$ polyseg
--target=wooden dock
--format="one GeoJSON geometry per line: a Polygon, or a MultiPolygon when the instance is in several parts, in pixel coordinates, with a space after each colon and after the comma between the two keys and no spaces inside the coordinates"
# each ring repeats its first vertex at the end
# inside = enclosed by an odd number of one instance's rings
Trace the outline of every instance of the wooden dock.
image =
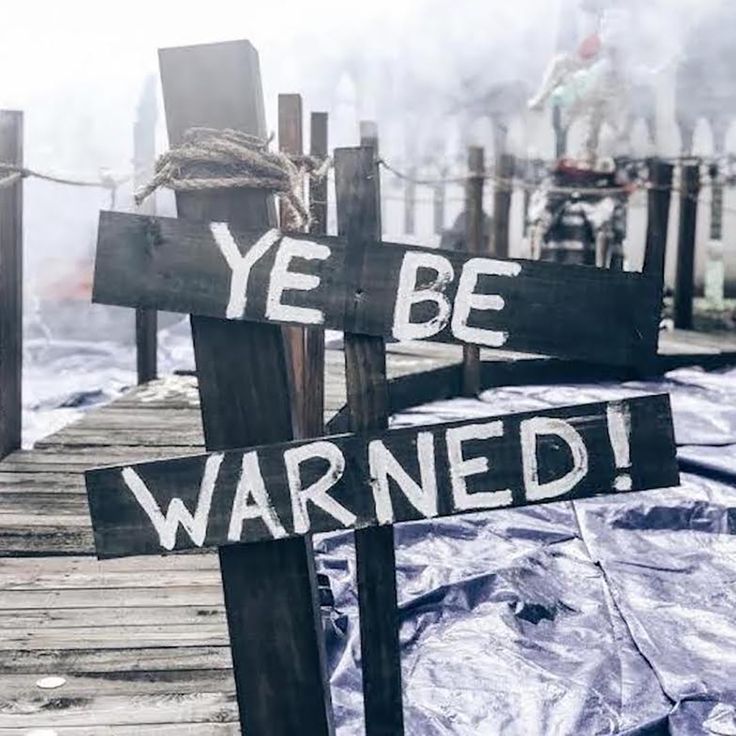
{"type": "MultiPolygon", "coordinates": [[[[91,467],[201,452],[203,445],[196,377],[170,376],[134,389],[116,401],[87,413],[82,419],[40,442],[33,450],[15,452],[0,463],[0,690],[0,734],[25,734],[29,736],[129,734],[221,736],[240,733],[217,557],[211,554],[134,558],[99,563],[95,558],[82,472],[91,467]],[[44,688],[55,676],[65,679],[59,687],[44,688]]],[[[392,410],[457,394],[462,347],[415,343],[390,345],[388,361],[392,410]]],[[[484,386],[499,385],[516,375],[515,383],[537,378],[536,382],[559,381],[564,375],[564,363],[490,350],[484,356],[484,386]]],[[[736,361],[736,339],[675,332],[663,335],[661,351],[675,366],[681,353],[698,354],[709,368],[736,361]]],[[[326,421],[333,420],[346,401],[342,351],[329,349],[326,356],[326,421]]],[[[580,381],[586,377],[579,365],[571,376],[580,381]]],[[[615,377],[609,372],[593,372],[590,378],[615,377]]]]}

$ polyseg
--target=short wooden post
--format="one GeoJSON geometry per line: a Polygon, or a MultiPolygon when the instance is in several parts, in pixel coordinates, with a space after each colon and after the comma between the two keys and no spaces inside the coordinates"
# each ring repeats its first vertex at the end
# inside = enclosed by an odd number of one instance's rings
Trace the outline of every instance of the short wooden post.
{"type": "Polygon", "coordinates": [[[680,194],[680,211],[678,241],[678,249],[674,303],[674,324],[677,329],[692,329],[693,319],[694,266],[698,199],[700,188],[700,161],[694,161],[683,164],[681,171],[680,194]]]}
{"type": "Polygon", "coordinates": [[[510,221],[510,213],[513,190],[513,178],[515,170],[515,159],[512,155],[504,153],[499,156],[497,160],[494,193],[493,228],[493,240],[492,251],[493,255],[499,258],[508,258],[510,245],[509,225],[510,221]]]}
{"type": "MultiPolygon", "coordinates": [[[[23,276],[22,226],[23,212],[23,180],[19,177],[11,183],[0,188],[0,460],[21,447],[22,414],[23,276]]],[[[23,112],[2,110],[0,114],[0,162],[19,166],[23,166],[23,112]]]]}
{"type": "MultiPolygon", "coordinates": [[[[485,241],[483,201],[484,177],[484,151],[482,147],[471,146],[468,150],[468,178],[466,188],[466,247],[468,252],[480,254],[485,252],[488,245],[485,241]]],[[[475,397],[481,392],[480,349],[474,345],[463,345],[462,395],[466,397],[475,397]]]]}
{"type": "Polygon", "coordinates": [[[649,178],[647,224],[645,251],[642,272],[658,278],[663,289],[671,198],[673,174],[674,169],[673,165],[659,159],[650,159],[649,164],[649,178]]]}
{"type": "MultiPolygon", "coordinates": [[[[403,732],[403,715],[393,528],[386,526],[355,531],[365,721],[366,736],[401,736],[403,732]]],[[[338,226],[338,233],[347,239],[346,267],[348,283],[359,284],[364,264],[370,257],[370,244],[381,238],[380,211],[380,189],[375,149],[372,144],[358,148],[338,149],[335,154],[338,226]]],[[[345,333],[345,358],[350,430],[354,432],[378,431],[387,429],[389,412],[384,338],[345,333]]],[[[344,308],[360,313],[360,292],[356,286],[352,303],[347,303],[344,308]]]]}
{"type": "MultiPolygon", "coordinates": [[[[303,413],[305,436],[317,436],[323,434],[324,424],[325,367],[325,338],[323,329],[306,327],[305,332],[305,394],[303,402],[303,413]]],[[[321,179],[310,179],[309,188],[309,203],[311,219],[310,232],[314,234],[327,234],[328,176],[321,179]]],[[[324,112],[312,112],[310,123],[310,156],[323,161],[328,155],[328,114],[324,112]]]]}
{"type": "Polygon", "coordinates": [[[407,177],[404,182],[404,233],[411,235],[415,235],[416,203],[416,180],[417,170],[415,166],[410,166],[407,172],[407,177]]]}
{"type": "MultiPolygon", "coordinates": [[[[155,78],[152,76],[146,79],[137,110],[137,117],[134,127],[134,153],[133,162],[134,170],[133,177],[136,190],[148,183],[153,176],[155,162],[157,107],[155,78]]],[[[137,381],[139,385],[155,379],[157,375],[157,310],[138,307],[135,311],[137,381]]],[[[138,208],[139,213],[152,215],[156,213],[156,196],[154,191],[138,208]]]]}
{"type": "MultiPolygon", "coordinates": [[[[296,733],[324,736],[333,733],[315,570],[310,537],[219,548],[221,569],[242,734],[250,735],[291,736],[296,733]]],[[[210,450],[244,447],[292,439],[285,353],[280,326],[191,316],[206,446],[210,450]]],[[[230,128],[265,137],[266,131],[257,51],[246,41],[224,43],[167,49],[160,52],[162,80],[170,142],[177,144],[190,126],[230,128]]],[[[265,228],[276,224],[272,198],[264,190],[229,190],[176,194],[179,217],[202,221],[229,221],[234,227],[265,228]]]]}
{"type": "MultiPolygon", "coordinates": [[[[287,346],[287,350],[291,371],[291,377],[293,418],[296,436],[305,436],[305,398],[309,390],[306,373],[306,343],[305,328],[297,326],[285,326],[283,330],[287,346]]],[[[303,156],[303,111],[301,94],[278,94],[278,139],[280,151],[292,156],[303,156]]],[[[280,201],[280,222],[282,231],[299,231],[303,229],[298,223],[292,206],[287,201],[280,201]]]]}
{"type": "Polygon", "coordinates": [[[710,241],[722,241],[723,232],[724,183],[719,173],[717,164],[713,164],[710,172],[711,202],[710,241]]]}

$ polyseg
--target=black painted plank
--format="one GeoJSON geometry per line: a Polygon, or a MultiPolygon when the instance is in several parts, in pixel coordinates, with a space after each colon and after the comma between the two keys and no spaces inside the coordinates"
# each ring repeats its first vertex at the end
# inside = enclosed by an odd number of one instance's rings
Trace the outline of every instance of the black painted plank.
{"type": "MultiPolygon", "coordinates": [[[[404,732],[395,552],[393,528],[388,526],[356,530],[355,539],[365,726],[366,736],[399,735],[404,732]]],[[[335,166],[338,230],[346,239],[346,268],[351,282],[360,284],[369,256],[370,243],[381,238],[380,181],[376,142],[359,148],[343,148],[335,151],[335,166]]],[[[350,429],[354,432],[373,432],[387,429],[389,413],[385,342],[383,338],[346,332],[344,336],[347,400],[350,429]]]]}
{"type": "Polygon", "coordinates": [[[685,329],[692,329],[693,319],[694,275],[698,203],[700,187],[700,161],[682,164],[681,172],[680,195],[680,207],[674,305],[674,323],[676,328],[685,329]]]}
{"type": "MultiPolygon", "coordinates": [[[[469,255],[485,255],[490,244],[485,237],[483,201],[483,195],[485,179],[485,171],[484,148],[476,146],[470,146],[468,150],[468,162],[469,176],[466,184],[465,201],[466,212],[465,231],[465,240],[466,250],[469,255]]],[[[462,396],[475,397],[480,393],[480,349],[474,345],[463,345],[463,356],[462,396]]]]}
{"type": "MultiPolygon", "coordinates": [[[[242,733],[251,736],[292,734],[301,731],[317,734],[332,734],[330,696],[325,674],[325,661],[311,539],[291,539],[282,545],[230,546],[219,551],[242,733]]],[[[290,439],[292,431],[281,328],[271,325],[219,320],[203,316],[191,317],[206,446],[210,450],[290,439]]],[[[190,126],[233,128],[265,137],[266,131],[257,51],[246,41],[168,49],[160,52],[161,73],[170,142],[177,143],[190,126]]],[[[264,228],[276,222],[272,199],[261,190],[227,190],[177,194],[179,217],[195,221],[226,220],[248,228],[264,228]]],[[[188,288],[180,282],[173,289],[188,288]]]]}
{"type": "Polygon", "coordinates": [[[613,493],[617,477],[625,473],[631,481],[621,491],[673,486],[679,484],[669,396],[659,395],[630,399],[619,402],[591,404],[381,432],[332,436],[323,440],[273,444],[254,449],[202,455],[87,471],[86,480],[98,555],[102,557],[160,553],[169,547],[177,549],[228,544],[236,489],[242,477],[241,493],[252,509],[259,508],[261,518],[235,519],[233,540],[256,543],[282,536],[356,528],[501,507],[506,508],[613,493]],[[151,495],[150,503],[166,511],[175,497],[192,513],[208,498],[207,489],[212,489],[211,507],[196,543],[182,528],[163,545],[147,513],[131,489],[136,488],[141,499],[147,497],[143,485],[151,495]],[[375,498],[385,499],[384,491],[370,482],[379,475],[382,448],[373,440],[380,440],[424,493],[417,492],[417,498],[427,499],[434,480],[438,499],[436,508],[411,502],[392,480],[390,511],[380,518],[375,498]],[[587,471],[576,476],[577,484],[537,493],[536,478],[542,485],[567,476],[573,465],[570,442],[587,453],[587,471]],[[486,458],[489,466],[472,472],[449,448],[457,443],[460,429],[473,438],[489,433],[489,438],[463,440],[462,459],[486,458]],[[613,436],[628,437],[628,457],[615,457],[613,436]],[[467,469],[469,501],[464,501],[461,485],[453,484],[452,466],[455,479],[467,469]],[[615,435],[617,425],[610,416],[628,416],[628,430],[615,435]],[[489,489],[509,489],[511,497],[473,495],[489,489]],[[325,490],[308,493],[311,486],[324,478],[325,490]],[[213,485],[202,485],[206,466],[213,485]],[[418,445],[424,454],[420,465],[418,445]],[[291,489],[287,464],[291,469],[291,489]]]}
{"type": "MultiPolygon", "coordinates": [[[[0,459],[21,447],[21,440],[23,331],[22,327],[23,285],[22,225],[23,213],[23,185],[20,179],[13,184],[0,188],[0,459]]],[[[20,166],[23,162],[23,113],[16,111],[0,111],[0,162],[20,166]]],[[[0,171],[0,179],[9,173],[0,171]]]]}
{"type": "MultiPolygon", "coordinates": [[[[468,254],[394,244],[379,244],[375,238],[366,243],[367,256],[358,281],[351,283],[344,239],[323,236],[291,234],[279,242],[277,233],[262,243],[266,253],[254,263],[248,278],[248,290],[234,289],[235,296],[246,295],[245,306],[232,299],[232,315],[259,322],[309,323],[303,314],[286,314],[272,307],[267,317],[267,298],[276,254],[292,248],[314,250],[314,243],[324,246],[319,260],[295,258],[289,270],[318,277],[319,283],[312,290],[285,289],[281,303],[324,312],[323,327],[376,336],[403,337],[393,329],[400,271],[407,258],[450,265],[456,277],[444,289],[447,299],[454,305],[461,273],[469,270],[468,261],[481,260],[484,266],[513,268],[518,276],[481,276],[477,291],[502,296],[503,309],[472,309],[470,326],[507,334],[503,348],[615,364],[636,364],[642,350],[651,351],[657,340],[659,287],[658,278],[647,275],[536,261],[480,259],[468,254]]],[[[108,212],[101,214],[93,299],[98,302],[133,307],[139,306],[225,318],[231,295],[231,270],[221,252],[210,224],[108,212]]],[[[238,223],[236,209],[229,226],[214,226],[222,243],[231,235],[244,254],[264,235],[266,223],[238,223]]],[[[411,309],[412,322],[427,320],[436,315],[436,303],[425,301],[411,309]]],[[[431,285],[437,278],[436,272],[419,268],[419,287],[431,285]]],[[[450,323],[431,339],[457,342],[450,323]]],[[[464,336],[465,341],[481,344],[497,343],[487,332],[478,338],[464,336]]],[[[223,220],[227,214],[220,208],[210,219],[223,220]]]]}

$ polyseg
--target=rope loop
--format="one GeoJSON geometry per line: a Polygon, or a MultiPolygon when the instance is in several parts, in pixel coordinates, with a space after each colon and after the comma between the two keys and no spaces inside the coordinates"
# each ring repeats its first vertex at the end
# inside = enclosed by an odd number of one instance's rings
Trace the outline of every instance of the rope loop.
{"type": "Polygon", "coordinates": [[[180,143],[158,158],[152,180],[135,193],[135,202],[139,205],[160,186],[176,191],[199,191],[236,188],[260,189],[274,192],[287,203],[299,226],[308,227],[312,219],[304,202],[304,177],[322,178],[326,175],[330,159],[322,161],[309,156],[290,156],[282,152],[268,150],[271,140],[234,130],[193,127],[185,132],[180,143]]]}

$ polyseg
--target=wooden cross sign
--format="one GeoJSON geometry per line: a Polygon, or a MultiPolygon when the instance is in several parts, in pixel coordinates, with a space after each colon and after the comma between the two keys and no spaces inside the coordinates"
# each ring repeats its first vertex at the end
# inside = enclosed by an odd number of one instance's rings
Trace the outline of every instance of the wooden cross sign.
{"type": "MultiPolygon", "coordinates": [[[[669,398],[655,396],[389,431],[387,426],[384,338],[442,340],[629,365],[655,354],[660,283],[648,275],[468,255],[380,242],[374,149],[340,149],[335,155],[340,238],[278,232],[272,198],[260,189],[176,193],[179,220],[109,213],[101,215],[94,290],[97,302],[190,313],[207,454],[87,472],[86,479],[97,553],[102,558],[216,546],[219,555],[241,729],[248,736],[330,736],[334,733],[311,538],[314,532],[355,529],[366,731],[368,736],[404,733],[391,524],[405,521],[678,485],[669,398]],[[282,329],[283,323],[344,330],[351,434],[294,440],[282,329]]],[[[161,50],[160,62],[169,140],[175,146],[190,127],[230,128],[265,138],[266,132],[257,53],[247,41],[161,50]]]]}
{"type": "Polygon", "coordinates": [[[668,396],[658,395],[605,404],[592,404],[523,414],[389,431],[371,436],[352,434],[88,471],[85,477],[99,558],[163,553],[178,549],[278,540],[286,537],[438,517],[448,515],[679,485],[668,396]]]}
{"type": "Polygon", "coordinates": [[[197,223],[175,219],[104,211],[100,218],[93,300],[100,303],[172,311],[227,319],[309,325],[401,340],[432,339],[629,366],[656,351],[660,281],[647,275],[533,261],[497,259],[455,252],[379,242],[364,242],[363,268],[352,269],[343,238],[281,233],[277,229],[249,231],[221,222],[197,223]]]}

